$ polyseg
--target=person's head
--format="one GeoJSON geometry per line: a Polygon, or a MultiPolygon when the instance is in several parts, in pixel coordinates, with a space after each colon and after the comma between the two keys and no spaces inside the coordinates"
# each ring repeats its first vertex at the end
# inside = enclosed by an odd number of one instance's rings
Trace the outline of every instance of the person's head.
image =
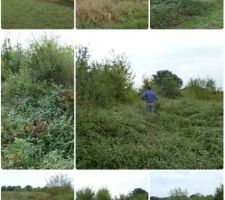
{"type": "Polygon", "coordinates": [[[148,90],[151,90],[152,89],[149,85],[148,88],[148,90]]]}

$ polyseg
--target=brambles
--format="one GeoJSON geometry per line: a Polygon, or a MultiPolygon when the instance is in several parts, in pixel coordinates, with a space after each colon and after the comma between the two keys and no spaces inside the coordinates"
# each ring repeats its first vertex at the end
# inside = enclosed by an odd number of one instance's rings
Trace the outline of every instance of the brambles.
{"type": "MultiPolygon", "coordinates": [[[[144,93],[133,89],[133,76],[127,76],[127,73],[122,73],[116,70],[122,66],[128,66],[113,58],[110,63],[118,63],[115,65],[107,65],[103,62],[99,62],[92,64],[88,61],[90,56],[86,49],[78,60],[77,67],[77,136],[77,158],[77,168],[82,169],[101,169],[105,168],[110,169],[141,169],[150,168],[159,169],[184,168],[219,169],[223,167],[223,92],[213,87],[213,81],[202,80],[207,82],[211,89],[205,88],[201,84],[199,91],[188,85],[183,89],[180,88],[182,84],[182,80],[176,76],[174,77],[179,96],[174,96],[174,91],[170,88],[165,90],[165,84],[155,84],[160,79],[144,79],[143,88],[150,83],[156,91],[160,98],[156,105],[156,113],[145,113],[145,103],[140,101],[140,96],[144,93]],[[102,75],[95,79],[94,73],[102,75]],[[112,80],[115,74],[117,78],[115,82],[112,80]],[[125,85],[123,79],[129,86],[121,87],[125,85]],[[103,66],[106,68],[101,68],[97,66],[103,66]],[[97,84],[99,87],[92,87],[97,84]]],[[[129,74],[133,74],[131,70],[128,70],[129,74]]],[[[169,73],[171,78],[173,74],[169,73]]]]}
{"type": "Polygon", "coordinates": [[[9,71],[8,76],[3,75],[5,78],[2,83],[2,136],[2,168],[72,168],[73,166],[73,138],[73,118],[74,113],[73,106],[73,76],[73,50],[71,47],[59,46],[55,40],[44,38],[40,42],[34,41],[27,49],[23,49],[22,56],[23,60],[21,65],[17,65],[17,71],[11,70],[14,62],[14,58],[11,54],[15,55],[19,52],[8,44],[7,50],[3,47],[2,54],[2,58],[4,58],[4,62],[2,66],[2,71],[9,71]],[[40,65],[46,67],[39,71],[40,65]]]}

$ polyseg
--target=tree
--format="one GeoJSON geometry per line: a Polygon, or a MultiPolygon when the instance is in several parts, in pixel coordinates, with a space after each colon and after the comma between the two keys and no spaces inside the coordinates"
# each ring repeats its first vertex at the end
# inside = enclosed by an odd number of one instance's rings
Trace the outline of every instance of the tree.
{"type": "Polygon", "coordinates": [[[128,195],[128,199],[131,200],[147,200],[148,198],[148,193],[144,190],[141,188],[137,188],[135,189],[128,195]]]}
{"type": "Polygon", "coordinates": [[[81,47],[77,49],[76,68],[77,94],[77,102],[80,104],[90,105],[90,103],[96,105],[104,107],[121,102],[123,103],[132,102],[136,94],[132,88],[134,76],[130,68],[130,64],[125,55],[116,55],[112,52],[111,57],[107,58],[100,62],[95,61],[91,63],[89,60],[90,56],[86,47],[81,47]]]}
{"type": "Polygon", "coordinates": [[[162,95],[168,98],[175,98],[179,96],[180,96],[181,93],[180,90],[183,84],[183,81],[178,76],[167,70],[161,70],[156,73],[156,75],[153,75],[153,79],[157,86],[158,85],[160,87],[162,95]]]}
{"type": "Polygon", "coordinates": [[[52,176],[46,181],[47,183],[47,187],[50,188],[61,187],[68,188],[72,189],[72,179],[70,178],[66,175],[62,174],[57,174],[59,175],[52,176]]]}
{"type": "Polygon", "coordinates": [[[31,185],[27,185],[27,187],[26,185],[24,189],[28,191],[32,191],[33,187],[31,185]]]}
{"type": "Polygon", "coordinates": [[[169,200],[188,200],[188,194],[186,190],[182,190],[181,188],[178,188],[171,190],[169,200]]]}
{"type": "Polygon", "coordinates": [[[204,89],[212,91],[216,91],[216,84],[215,80],[214,80],[210,78],[202,79],[204,78],[197,78],[193,79],[190,79],[189,82],[188,82],[186,87],[188,87],[196,89],[204,89]]]}
{"type": "Polygon", "coordinates": [[[95,199],[98,200],[112,200],[111,196],[108,189],[106,188],[102,188],[101,190],[100,188],[96,194],[95,199]]]}
{"type": "Polygon", "coordinates": [[[214,200],[223,200],[223,185],[219,185],[221,186],[217,187],[214,197],[214,200]]]}
{"type": "Polygon", "coordinates": [[[92,189],[88,187],[77,191],[76,194],[76,199],[79,200],[94,200],[94,196],[95,194],[92,190],[92,189]]]}
{"type": "Polygon", "coordinates": [[[1,191],[7,191],[7,187],[6,186],[2,186],[1,189],[1,191]]]}

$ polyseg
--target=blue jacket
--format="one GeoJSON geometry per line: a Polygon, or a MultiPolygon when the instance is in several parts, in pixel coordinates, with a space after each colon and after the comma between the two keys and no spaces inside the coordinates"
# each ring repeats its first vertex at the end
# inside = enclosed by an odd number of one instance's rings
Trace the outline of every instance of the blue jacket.
{"type": "Polygon", "coordinates": [[[158,98],[155,93],[151,90],[146,90],[148,91],[145,91],[144,95],[143,93],[143,98],[146,102],[151,103],[152,103],[157,100],[158,100],[158,98]]]}

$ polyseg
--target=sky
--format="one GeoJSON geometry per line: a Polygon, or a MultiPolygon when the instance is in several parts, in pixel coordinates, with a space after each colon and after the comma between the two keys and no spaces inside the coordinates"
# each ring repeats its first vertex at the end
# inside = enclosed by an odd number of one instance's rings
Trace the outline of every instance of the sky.
{"type": "Polygon", "coordinates": [[[107,187],[110,191],[110,192],[113,197],[117,196],[121,194],[127,194],[136,188],[141,188],[148,192],[149,188],[149,173],[146,171],[124,170],[114,171],[116,170],[93,170],[89,171],[85,170],[87,171],[80,171],[76,173],[75,184],[76,191],[77,190],[87,187],[93,188],[94,192],[103,187],[107,187]]]}
{"type": "Polygon", "coordinates": [[[216,189],[219,185],[223,183],[223,172],[218,170],[217,171],[213,170],[195,170],[183,171],[171,170],[169,171],[152,171],[150,174],[150,190],[151,196],[165,197],[169,196],[169,194],[171,190],[179,187],[187,190],[189,195],[197,193],[200,193],[204,195],[214,194],[216,189]]]}
{"type": "Polygon", "coordinates": [[[74,172],[71,170],[26,170],[6,170],[2,171],[1,169],[0,173],[1,177],[0,182],[1,187],[2,185],[9,186],[9,185],[14,186],[21,185],[19,186],[25,187],[26,185],[30,185],[33,187],[42,187],[46,186],[46,180],[47,180],[52,176],[59,174],[63,174],[66,175],[73,180],[74,174],[73,176],[74,172]]]}
{"type": "Polygon", "coordinates": [[[3,38],[10,37],[13,44],[20,43],[25,47],[29,44],[29,41],[40,38],[46,35],[58,38],[60,44],[72,45],[76,46],[81,45],[88,46],[92,56],[92,60],[101,60],[108,56],[110,51],[113,50],[119,54],[124,53],[128,58],[131,65],[131,69],[135,75],[135,87],[140,87],[142,82],[143,76],[150,77],[158,71],[168,69],[180,77],[184,82],[184,86],[192,78],[213,78],[216,82],[218,88],[223,88],[223,68],[224,62],[223,58],[224,52],[224,38],[221,31],[203,31],[205,30],[191,31],[174,30],[168,31],[153,31],[137,30],[139,31],[129,30],[129,35],[126,30],[113,31],[109,30],[105,30],[101,31],[97,30],[92,30],[91,33],[87,30],[83,31],[79,30],[75,32],[59,30],[60,31],[25,31],[3,31],[3,38]]]}

